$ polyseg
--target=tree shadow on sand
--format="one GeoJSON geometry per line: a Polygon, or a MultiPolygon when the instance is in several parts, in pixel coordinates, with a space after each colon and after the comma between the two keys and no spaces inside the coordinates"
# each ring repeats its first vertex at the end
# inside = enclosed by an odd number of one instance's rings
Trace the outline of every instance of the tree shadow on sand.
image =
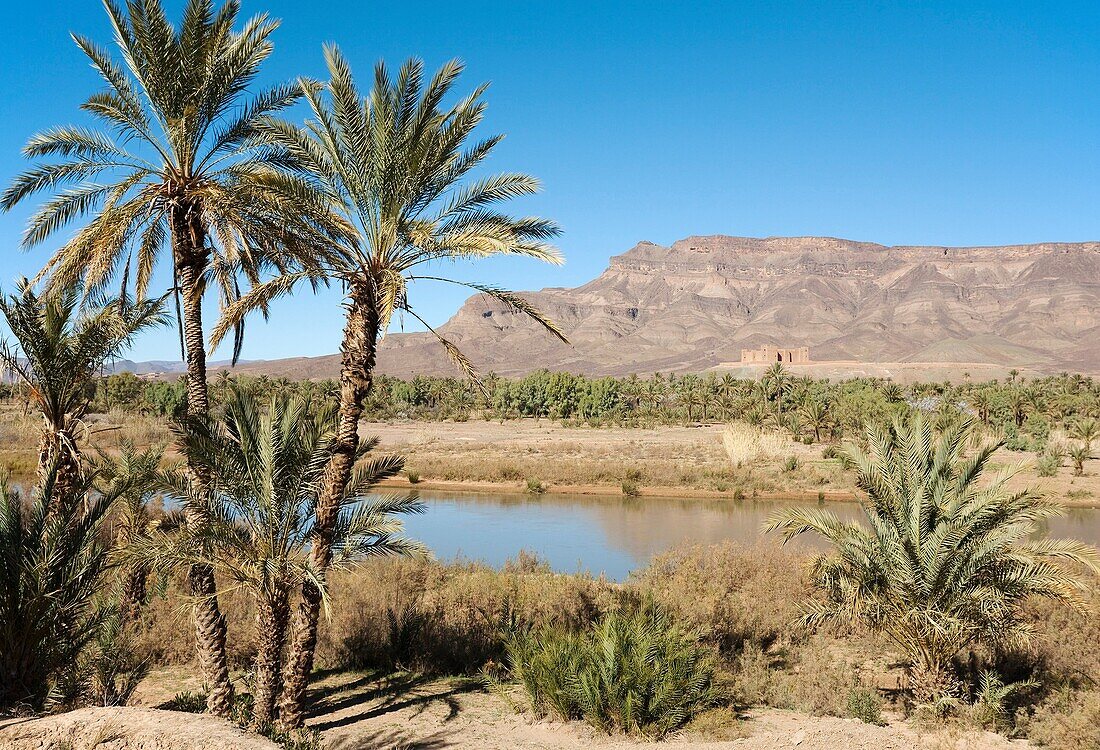
{"type": "Polygon", "coordinates": [[[403,731],[391,727],[378,730],[361,732],[351,736],[345,736],[331,741],[325,746],[331,750],[439,750],[450,747],[454,744],[448,738],[448,733],[439,731],[427,736],[413,738],[403,731]]]}
{"type": "MultiPolygon", "coordinates": [[[[482,689],[481,680],[463,678],[443,680],[404,673],[384,675],[370,673],[361,675],[349,675],[348,679],[318,686],[310,692],[309,724],[312,728],[322,731],[352,728],[356,724],[409,708],[417,709],[414,715],[438,702],[445,704],[449,710],[443,721],[450,721],[462,710],[456,696],[482,689]]],[[[420,745],[424,742],[437,743],[444,740],[440,735],[427,738],[418,738],[413,744],[406,738],[402,747],[443,747],[438,744],[420,745]]],[[[357,744],[361,737],[378,733],[370,729],[363,734],[356,733],[354,740],[357,744]]],[[[335,743],[333,748],[346,748],[343,744],[335,743]]],[[[386,745],[363,745],[363,747],[386,747],[386,745]]]]}

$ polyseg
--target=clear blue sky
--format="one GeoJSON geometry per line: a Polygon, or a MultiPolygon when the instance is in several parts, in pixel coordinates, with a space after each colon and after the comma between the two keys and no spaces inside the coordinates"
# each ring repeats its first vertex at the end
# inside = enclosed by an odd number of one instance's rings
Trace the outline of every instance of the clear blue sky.
{"type": "MultiPolygon", "coordinates": [[[[559,220],[567,265],[557,269],[522,260],[457,267],[454,273],[522,289],[580,284],[601,272],[609,257],[644,239],[665,244],[690,234],[828,235],[893,244],[991,244],[1100,238],[1100,3],[833,2],[605,3],[565,0],[554,2],[379,3],[362,0],[243,0],[245,15],[265,10],[284,20],[266,76],[277,81],[304,74],[322,77],[321,43],[337,41],[365,83],[375,60],[421,56],[433,67],[454,56],[469,64],[462,89],[491,80],[487,129],[509,134],[490,164],[493,169],[527,171],[542,179],[545,192],[514,207],[559,220]]],[[[77,105],[100,84],[66,33],[73,29],[108,44],[111,32],[96,0],[48,1],[4,4],[5,43],[0,48],[5,91],[0,103],[0,175],[5,181],[25,166],[17,150],[34,130],[81,119],[77,105]]],[[[272,325],[251,327],[245,358],[325,354],[339,346],[341,316],[336,293],[292,300],[276,308],[272,325]]],[[[22,253],[17,244],[26,211],[0,217],[0,283],[37,270],[48,250],[22,253]]],[[[433,324],[445,321],[466,296],[459,290],[423,286],[412,300],[433,324]]],[[[130,356],[135,359],[177,358],[173,334],[166,332],[143,339],[130,356]]]]}

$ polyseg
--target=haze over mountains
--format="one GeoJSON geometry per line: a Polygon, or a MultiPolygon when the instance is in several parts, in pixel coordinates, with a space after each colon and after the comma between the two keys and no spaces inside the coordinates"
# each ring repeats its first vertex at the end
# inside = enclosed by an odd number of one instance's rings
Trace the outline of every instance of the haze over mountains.
{"type": "MultiPolygon", "coordinates": [[[[614,374],[699,371],[740,360],[740,349],[772,344],[784,347],[809,346],[813,361],[854,361],[864,363],[975,363],[1049,371],[1100,372],[1100,242],[965,248],[887,246],[832,238],[806,237],[761,239],[711,236],[686,238],[667,247],[645,242],[611,259],[608,268],[593,281],[574,289],[550,288],[524,295],[564,328],[572,346],[558,342],[525,317],[482,295],[473,296],[439,331],[458,345],[482,371],[512,376],[543,367],[589,374],[614,374]]],[[[429,332],[387,336],[379,360],[380,371],[392,374],[453,374],[455,369],[429,332]]],[[[244,364],[239,370],[315,378],[336,376],[338,355],[244,364]]]]}

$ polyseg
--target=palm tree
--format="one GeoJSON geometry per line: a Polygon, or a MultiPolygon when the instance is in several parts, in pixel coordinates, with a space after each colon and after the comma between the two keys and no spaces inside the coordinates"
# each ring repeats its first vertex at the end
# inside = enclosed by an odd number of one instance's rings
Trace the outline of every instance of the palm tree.
{"type": "Polygon", "coordinates": [[[858,486],[868,494],[862,505],[867,525],[844,521],[822,509],[791,509],[774,515],[766,530],[781,531],[787,541],[806,532],[817,533],[833,546],[832,552],[815,559],[811,577],[826,599],[809,607],[804,619],[811,626],[837,620],[858,621],[888,636],[907,656],[913,696],[919,702],[932,702],[958,692],[950,661],[960,650],[979,640],[993,645],[1026,643],[1032,630],[1019,611],[1023,601],[1032,594],[1079,606],[1085,584],[1074,565],[1082,564],[1100,573],[1100,552],[1076,541],[1035,538],[1044,520],[1062,513],[1059,507],[1026,490],[1009,490],[1010,471],[983,484],[980,480],[998,444],[988,445],[967,456],[965,452],[970,424],[954,424],[937,436],[919,413],[907,424],[895,421],[892,430],[867,429],[868,452],[852,446],[847,452],[856,469],[858,486]]]}
{"type": "Polygon", "coordinates": [[[1091,451],[1087,443],[1081,443],[1070,448],[1069,453],[1074,465],[1074,476],[1084,476],[1084,463],[1091,458],[1091,451]]]}
{"type": "Polygon", "coordinates": [[[810,428],[814,431],[815,441],[820,443],[822,431],[830,426],[832,419],[829,402],[820,397],[811,397],[802,407],[801,414],[810,428]]]}
{"type": "MultiPolygon", "coordinates": [[[[155,482],[164,456],[164,445],[153,446],[139,451],[132,441],[122,441],[116,456],[100,450],[91,463],[97,477],[99,491],[119,497],[112,520],[116,529],[115,548],[123,554],[148,539],[153,532],[179,528],[182,520],[177,512],[169,512],[160,517],[153,516],[152,507],[156,494],[155,482]]],[[[124,628],[134,619],[146,602],[150,568],[146,561],[131,559],[122,568],[118,606],[119,626],[124,628]]]]}
{"type": "MultiPolygon", "coordinates": [[[[254,672],[254,725],[260,729],[271,725],[278,697],[282,656],[286,643],[292,597],[307,579],[326,597],[325,579],[309,552],[323,474],[333,446],[338,414],[330,402],[316,410],[302,397],[273,396],[264,410],[255,396],[235,386],[229,392],[223,418],[188,418],[174,425],[178,448],[189,464],[205,466],[211,481],[199,489],[182,466],[164,473],[160,482],[167,492],[189,504],[203,504],[210,522],[201,526],[185,526],[181,533],[154,533],[137,554],[166,570],[210,559],[217,573],[248,591],[257,600],[259,645],[254,672]]],[[[393,456],[364,460],[377,443],[376,439],[359,444],[352,478],[339,500],[332,537],[333,553],[338,564],[377,555],[399,555],[423,552],[420,546],[399,536],[402,526],[396,515],[419,512],[424,508],[416,497],[391,496],[362,500],[380,480],[399,474],[405,462],[393,456]]]]}
{"type": "Polygon", "coordinates": [[[27,279],[19,281],[16,294],[0,298],[0,310],[15,338],[14,342],[0,341],[0,364],[25,388],[43,420],[40,440],[38,465],[40,481],[53,471],[52,503],[73,503],[77,496],[76,489],[83,484],[78,434],[90,400],[89,384],[107,362],[127,348],[138,333],[167,322],[163,309],[163,299],[133,302],[125,298],[114,300],[83,314],[78,312],[78,293],[73,289],[58,289],[39,295],[27,279]]]}
{"type": "Polygon", "coordinates": [[[1084,418],[1076,421],[1072,424],[1070,431],[1070,436],[1080,441],[1086,446],[1086,452],[1091,452],[1093,444],[1100,435],[1100,423],[1096,419],[1088,418],[1084,418]]]}
{"type": "Polygon", "coordinates": [[[54,502],[55,472],[49,472],[45,481],[36,490],[29,503],[8,487],[6,477],[0,477],[0,707],[27,705],[39,711],[60,682],[75,669],[83,650],[96,636],[103,612],[96,609],[94,601],[109,567],[108,549],[100,534],[107,512],[118,495],[87,493],[92,477],[85,477],[77,486],[77,491],[88,496],[86,503],[54,502]]]}
{"type": "MultiPolygon", "coordinates": [[[[425,86],[421,61],[407,61],[394,81],[383,64],[377,66],[373,91],[364,99],[360,94],[347,63],[335,46],[324,49],[331,80],[321,90],[307,81],[301,85],[313,118],[302,128],[269,118],[265,123],[267,135],[316,178],[348,224],[355,228],[354,237],[323,258],[321,276],[309,270],[282,275],[248,293],[226,313],[213,334],[216,341],[234,328],[248,313],[293,290],[299,283],[338,280],[345,290],[346,322],[341,346],[340,419],[335,448],[325,476],[312,549],[315,567],[322,575],[328,564],[337,503],[347,486],[358,443],[358,424],[365,398],[371,389],[378,344],[397,310],[419,319],[409,303],[409,285],[417,280],[453,281],[431,273],[431,263],[514,254],[558,264],[561,256],[547,242],[559,232],[553,223],[536,217],[513,218],[493,209],[500,201],[537,192],[537,181],[528,175],[510,173],[464,182],[466,175],[492,151],[500,135],[466,146],[467,141],[484,116],[483,86],[448,109],[442,106],[463,68],[457,61],[445,64],[425,86]]],[[[303,606],[296,615],[294,642],[287,669],[282,718],[290,727],[301,724],[301,701],[312,666],[320,601],[319,590],[307,581],[303,606]]],[[[495,287],[466,282],[466,286],[497,299],[565,340],[559,329],[519,296],[495,287]]],[[[475,369],[456,347],[428,326],[460,369],[476,377],[475,369]]]]}
{"type": "MultiPolygon", "coordinates": [[[[124,288],[132,277],[137,297],[144,297],[161,256],[170,253],[177,312],[181,317],[181,347],[186,360],[187,408],[195,416],[208,411],[202,300],[205,289],[215,287],[224,303],[239,297],[239,274],[255,284],[267,269],[280,273],[316,258],[323,247],[308,219],[326,214],[304,179],[286,173],[287,155],[265,143],[256,123],[291,105],[302,93],[296,84],[256,90],[256,74],[272,50],[271,36],[279,23],[261,14],[235,32],[240,3],[230,0],[216,11],[211,0],[188,0],[178,30],[167,18],[160,0],[127,0],[125,10],[114,0],[104,0],[122,62],[87,37],[73,37],[106,83],[106,90],[93,94],[81,107],[105,126],[101,131],[77,126],[58,127],[32,137],[23,150],[30,159],[56,158],[21,173],[0,199],[5,211],[37,192],[55,193],[32,217],[24,235],[25,246],[36,246],[79,217],[90,219],[50,260],[41,274],[51,273],[52,285],[66,288],[82,279],[87,290],[98,290],[120,276],[124,288]]],[[[200,564],[191,574],[200,654],[213,712],[227,714],[231,701],[225,650],[225,624],[217,605],[215,582],[209,570],[200,564]]],[[[235,330],[234,359],[239,352],[243,328],[235,330]]]]}

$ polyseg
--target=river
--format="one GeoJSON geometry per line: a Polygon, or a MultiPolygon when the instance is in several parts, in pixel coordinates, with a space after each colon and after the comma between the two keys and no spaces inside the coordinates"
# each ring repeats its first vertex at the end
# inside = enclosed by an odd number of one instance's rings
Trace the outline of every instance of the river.
{"type": "MultiPolygon", "coordinates": [[[[781,540],[760,534],[761,526],[776,509],[800,504],[794,501],[708,500],[564,495],[419,493],[429,508],[423,515],[406,518],[407,535],[425,543],[440,560],[471,559],[498,566],[522,551],[533,552],[560,572],[585,571],[623,581],[632,570],[645,566],[655,555],[678,545],[719,543],[728,540],[746,544],[781,540]]],[[[1100,509],[1078,508],[1049,523],[1051,536],[1074,538],[1100,546],[1100,509]]],[[[828,502],[827,507],[844,518],[857,518],[862,514],[857,504],[828,502]]],[[[813,545],[808,536],[795,544],[813,545]]],[[[817,503],[800,503],[815,508],[817,503]]]]}

